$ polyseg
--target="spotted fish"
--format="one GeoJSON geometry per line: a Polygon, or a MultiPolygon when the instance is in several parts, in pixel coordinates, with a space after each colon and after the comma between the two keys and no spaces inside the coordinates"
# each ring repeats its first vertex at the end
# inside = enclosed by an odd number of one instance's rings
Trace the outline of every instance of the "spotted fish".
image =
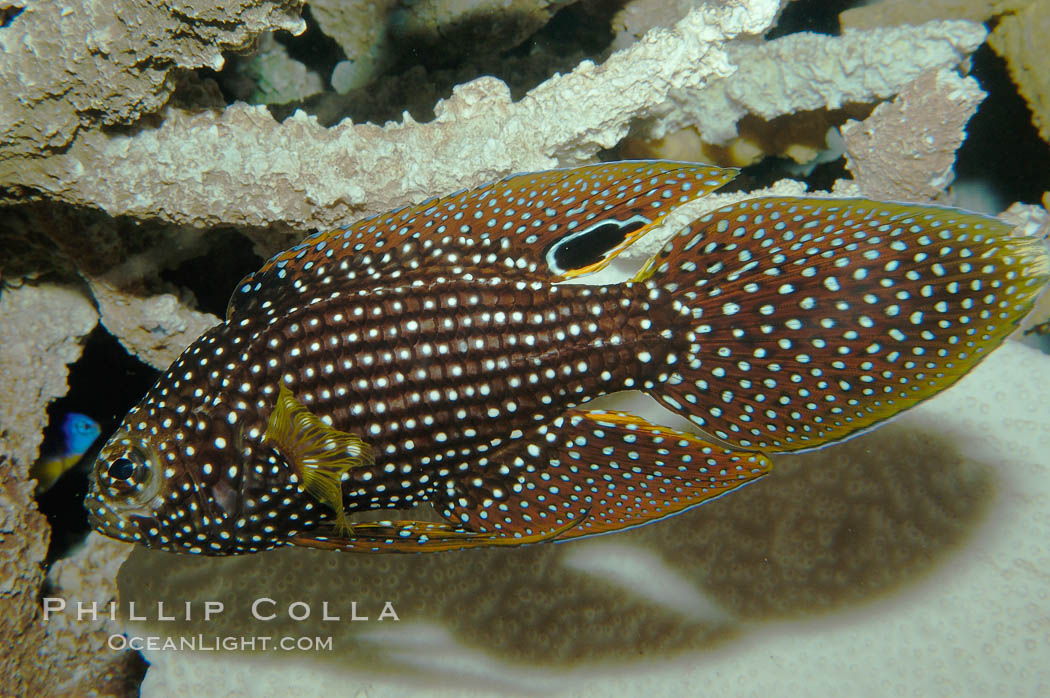
{"type": "Polygon", "coordinates": [[[958,210],[862,200],[754,199],[724,207],[692,221],[625,284],[583,285],[573,280],[602,268],[680,205],[724,185],[736,172],[682,162],[620,162],[520,175],[311,236],[244,279],[232,297],[225,321],[192,344],[134,409],[100,452],[86,504],[94,527],[110,536],[172,551],[218,555],[254,552],[285,545],[368,552],[418,552],[567,540],[629,528],[678,513],[759,479],[770,470],[769,454],[815,448],[865,430],[953,384],[1007,336],[1049,278],[1046,252],[1036,241],[1015,238],[1003,222],[958,210]],[[644,390],[710,436],[675,431],[626,413],[587,409],[589,399],[627,389],[644,390]],[[443,520],[349,521],[354,512],[431,506],[443,520]]]}

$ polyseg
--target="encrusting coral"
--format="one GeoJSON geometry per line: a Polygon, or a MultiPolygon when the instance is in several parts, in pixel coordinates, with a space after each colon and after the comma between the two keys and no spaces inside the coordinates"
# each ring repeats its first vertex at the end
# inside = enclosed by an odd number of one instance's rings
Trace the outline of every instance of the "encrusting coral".
{"type": "Polygon", "coordinates": [[[989,46],[1006,60],[1011,76],[1032,112],[1033,121],[1044,140],[1050,143],[1050,82],[1046,52],[1043,48],[1046,36],[1050,33],[1050,0],[937,0],[919,3],[908,0],[882,0],[878,2],[844,11],[841,16],[842,27],[863,30],[907,24],[917,24],[933,20],[958,18],[976,21],[995,20],[994,30],[989,38],[989,46]]]}
{"type": "MultiPolygon", "coordinates": [[[[3,576],[0,597],[0,633],[6,649],[0,656],[0,685],[5,695],[83,694],[92,689],[118,696],[133,690],[135,671],[131,667],[139,662],[133,653],[104,651],[105,638],[119,627],[115,624],[45,624],[41,619],[38,599],[44,575],[41,565],[47,552],[50,529],[33,501],[33,483],[28,477],[28,465],[35,460],[47,419],[46,404],[65,393],[67,368],[81,353],[80,339],[89,333],[99,318],[87,295],[74,288],[45,284],[37,286],[28,285],[4,290],[0,300],[0,448],[0,564],[3,576]]],[[[100,540],[93,545],[109,552],[102,556],[111,560],[108,573],[75,580],[67,575],[55,588],[55,593],[107,602],[116,596],[113,560],[119,565],[123,546],[100,540]]]]}
{"type": "MultiPolygon", "coordinates": [[[[142,2],[131,0],[79,2],[75,8],[52,0],[17,5],[18,11],[9,9],[0,34],[0,79],[5,87],[0,103],[0,168],[27,166],[23,160],[62,151],[82,129],[131,123],[162,108],[173,92],[176,70],[208,67],[218,71],[224,65],[223,51],[245,47],[259,32],[281,29],[300,34],[306,26],[298,14],[302,0],[230,0],[220,3],[197,0],[142,2]]],[[[7,185],[20,181],[9,174],[2,178],[7,185]]]]}
{"type": "MultiPolygon", "coordinates": [[[[4,241],[24,239],[37,224],[64,263],[37,270],[38,248],[4,250],[5,287],[0,298],[0,382],[0,474],[6,484],[0,540],[6,577],[0,636],[21,648],[4,655],[5,693],[128,693],[141,666],[104,646],[114,622],[42,621],[38,604],[48,529],[33,504],[26,468],[36,455],[48,401],[65,393],[65,366],[79,355],[78,340],[100,321],[134,354],[161,369],[217,317],[194,309],[190,295],[159,279],[159,271],[205,251],[214,226],[235,226],[265,256],[306,232],[521,171],[579,164],[632,137],[648,140],[687,128],[708,144],[731,142],[742,122],[889,100],[842,128],[852,182],[838,182],[835,194],[944,201],[963,127],[981,97],[975,82],[956,73],[986,36],[974,22],[942,21],[826,37],[800,34],[762,42],[785,4],[779,0],[673,3],[650,13],[645,2],[629,3],[616,21],[615,53],[545,80],[514,101],[509,83],[486,76],[458,85],[427,123],[339,123],[329,128],[303,110],[279,121],[265,106],[223,105],[212,85],[180,70],[221,67],[224,51],[242,49],[270,30],[303,31],[299,1],[121,2],[88,4],[71,18],[56,1],[0,8],[0,73],[9,89],[0,99],[0,197],[9,204],[35,199],[58,210],[100,210],[118,218],[89,229],[51,227],[31,211],[4,241]],[[32,281],[77,268],[76,290],[32,281]],[[104,241],[137,239],[145,249],[108,248],[104,241]],[[33,61],[34,42],[60,59],[33,61]],[[116,230],[133,218],[147,222],[141,231],[116,230]]],[[[546,689],[648,692],[741,676],[728,693],[775,692],[952,692],[952,687],[1032,686],[1050,681],[1038,660],[1046,641],[1026,621],[1045,606],[1037,586],[1044,552],[1025,530],[1045,531],[1045,488],[1026,481],[1050,466],[1028,437],[1045,426],[1034,385],[1049,380],[1045,356],[1008,345],[954,389],[880,431],[826,451],[782,459],[766,484],[660,525],[584,544],[396,558],[365,558],[289,550],[235,559],[195,559],[137,550],[120,573],[121,602],[224,600],[228,610],[213,623],[127,624],[128,634],[332,635],[334,653],[145,653],[151,664],[142,695],[233,689],[311,692],[368,684],[369,695],[435,688],[431,676],[455,683],[456,693],[546,689]],[[602,680],[568,663],[614,658],[631,668],[602,680]],[[993,678],[979,648],[1003,643],[1012,663],[993,678]],[[261,596],[275,599],[280,618],[261,624],[243,607],[261,596]],[[400,622],[346,621],[353,600],[372,619],[392,600],[400,622]],[[858,618],[843,632],[826,623],[811,614],[829,607],[858,618]],[[284,611],[293,599],[314,604],[311,622],[291,622],[284,611]],[[826,667],[863,660],[871,678],[845,677],[826,667]],[[344,622],[318,622],[325,599],[344,622]],[[521,661],[558,665],[556,672],[522,668],[521,661]],[[636,659],[671,659],[653,672],[636,659]],[[731,637],[746,638],[743,651],[726,652],[731,637]],[[895,649],[873,656],[867,643],[895,649]]],[[[103,603],[114,597],[114,572],[129,548],[91,534],[85,547],[51,569],[52,595],[103,603]]],[[[381,56],[385,49],[374,25],[356,40],[356,56],[381,56]]],[[[744,195],[714,195],[676,220],[744,195]]],[[[387,63],[380,57],[350,78],[373,80],[387,63]]],[[[802,193],[804,184],[784,179],[771,187],[777,193],[802,193]]],[[[660,242],[656,235],[630,251],[635,261],[660,242]]],[[[562,3],[524,3],[539,17],[562,3]]]]}
{"type": "Polygon", "coordinates": [[[955,153],[965,138],[965,127],[985,95],[973,78],[962,78],[950,71],[926,73],[904,88],[893,101],[879,105],[864,122],[848,121],[841,129],[849,169],[857,186],[870,198],[914,201],[933,201],[946,197],[946,187],[952,182],[955,153]]]}

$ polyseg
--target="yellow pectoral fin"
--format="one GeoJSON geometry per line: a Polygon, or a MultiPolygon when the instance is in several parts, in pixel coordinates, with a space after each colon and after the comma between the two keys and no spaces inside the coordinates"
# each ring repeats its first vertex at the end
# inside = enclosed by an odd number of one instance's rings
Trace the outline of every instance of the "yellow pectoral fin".
{"type": "Polygon", "coordinates": [[[327,424],[298,402],[287,387],[281,385],[276,405],[270,416],[263,440],[273,443],[302,482],[304,489],[317,500],[333,510],[337,517],[337,529],[348,534],[351,529],[345,517],[342,496],[342,481],[344,474],[353,469],[373,462],[372,448],[356,435],[343,432],[327,424]]]}

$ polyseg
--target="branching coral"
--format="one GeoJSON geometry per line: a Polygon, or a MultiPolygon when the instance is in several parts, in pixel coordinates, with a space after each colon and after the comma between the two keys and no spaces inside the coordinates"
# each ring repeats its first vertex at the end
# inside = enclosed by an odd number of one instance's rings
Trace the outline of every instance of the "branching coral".
{"type": "Polygon", "coordinates": [[[977,21],[996,19],[996,26],[989,39],[990,46],[1007,61],[1011,77],[1031,109],[1033,120],[1043,139],[1050,143],[1050,84],[1043,45],[1050,29],[1050,2],[1046,0],[936,0],[931,2],[917,3],[910,0],[884,0],[844,12],[841,17],[843,26],[859,29],[867,29],[903,24],[915,24],[936,19],[961,18],[977,21]]]}
{"type": "Polygon", "coordinates": [[[670,30],[659,30],[599,66],[586,61],[568,75],[553,77],[515,104],[506,85],[495,78],[482,78],[457,88],[453,96],[435,107],[436,118],[428,124],[406,121],[384,127],[346,122],[327,130],[301,112],[279,125],[264,108],[235,105],[220,113],[166,109],[160,127],[119,134],[97,131],[83,134],[69,149],[28,170],[0,170],[0,184],[17,182],[73,204],[99,206],[113,215],[129,214],[203,226],[225,223],[256,226],[284,224],[300,228],[331,226],[366,212],[378,212],[469,184],[479,184],[515,170],[536,170],[581,162],[622,139],[633,119],[647,114],[673,91],[700,85],[733,71],[724,49],[726,41],[744,32],[755,33],[770,23],[780,4],[774,0],[756,0],[719,9],[696,10],[670,30]],[[93,175],[102,168],[108,175],[102,180],[93,175]]]}
{"type": "Polygon", "coordinates": [[[715,82],[704,88],[688,88],[673,92],[665,113],[650,126],[649,135],[659,137],[669,131],[688,125],[695,127],[707,142],[723,143],[737,135],[735,124],[746,114],[753,114],[767,120],[786,114],[825,107],[835,108],[851,102],[869,102],[892,96],[926,70],[956,66],[983,42],[986,33],[980,25],[969,22],[930,22],[916,27],[906,26],[891,30],[847,31],[839,38],[813,34],[794,34],[762,44],[738,43],[729,48],[730,59],[739,69],[729,77],[715,82]]]}
{"type": "MultiPolygon", "coordinates": [[[[175,70],[202,67],[221,69],[224,59],[221,51],[243,47],[262,31],[282,29],[298,34],[306,27],[298,16],[302,0],[229,0],[221,3],[187,0],[152,2],[129,0],[78,3],[75,8],[54,0],[29,3],[0,30],[0,80],[5,87],[0,103],[0,161],[20,163],[15,167],[26,167],[23,158],[61,152],[82,128],[131,123],[163,107],[173,91],[175,70]]],[[[4,176],[5,185],[19,182],[4,176]]]]}

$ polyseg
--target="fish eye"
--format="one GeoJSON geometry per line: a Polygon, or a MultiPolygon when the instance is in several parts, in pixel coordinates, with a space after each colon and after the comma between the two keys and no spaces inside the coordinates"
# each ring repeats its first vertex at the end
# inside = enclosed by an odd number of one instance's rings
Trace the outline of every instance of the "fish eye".
{"type": "Polygon", "coordinates": [[[116,480],[127,481],[135,474],[135,465],[129,458],[121,457],[113,461],[110,465],[107,472],[110,477],[116,480]]]}
{"type": "Polygon", "coordinates": [[[94,474],[99,493],[113,506],[137,506],[150,501],[156,496],[164,480],[158,476],[157,465],[160,457],[148,442],[134,442],[130,439],[121,439],[115,444],[108,445],[112,450],[105,452],[96,459],[94,474]]]}
{"type": "Polygon", "coordinates": [[[138,494],[146,491],[142,488],[150,489],[150,483],[154,481],[154,465],[155,459],[151,457],[152,453],[145,445],[129,444],[123,451],[113,455],[112,460],[101,461],[100,476],[104,478],[113,495],[119,495],[138,494]]]}

